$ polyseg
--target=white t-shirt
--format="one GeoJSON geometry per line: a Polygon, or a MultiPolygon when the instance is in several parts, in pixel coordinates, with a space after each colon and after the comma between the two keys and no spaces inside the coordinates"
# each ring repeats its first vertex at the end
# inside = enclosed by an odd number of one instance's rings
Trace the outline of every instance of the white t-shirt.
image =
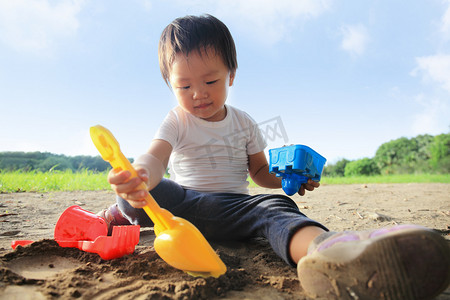
{"type": "Polygon", "coordinates": [[[248,156],[263,151],[267,145],[256,122],[246,113],[229,105],[225,105],[227,112],[225,119],[218,122],[210,122],[196,117],[186,112],[179,106],[171,110],[166,117],[154,138],[164,140],[170,143],[173,149],[169,165],[170,178],[185,188],[206,192],[248,193],[248,156]]]}

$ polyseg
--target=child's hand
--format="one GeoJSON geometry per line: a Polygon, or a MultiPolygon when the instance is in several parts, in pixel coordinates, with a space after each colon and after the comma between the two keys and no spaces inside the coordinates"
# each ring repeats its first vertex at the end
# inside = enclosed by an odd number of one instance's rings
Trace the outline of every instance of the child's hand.
{"type": "Polygon", "coordinates": [[[320,186],[320,183],[312,180],[310,179],[308,179],[308,182],[304,184],[302,184],[298,192],[299,195],[301,196],[305,195],[306,190],[311,191],[312,191],[320,186]]]}
{"type": "Polygon", "coordinates": [[[145,196],[147,191],[137,188],[143,182],[147,183],[149,177],[146,170],[142,168],[136,168],[139,177],[135,177],[130,180],[131,173],[128,171],[122,171],[116,172],[114,169],[109,172],[108,177],[108,181],[111,185],[112,189],[116,192],[117,195],[124,199],[128,201],[132,207],[137,208],[141,208],[146,205],[145,196]]]}

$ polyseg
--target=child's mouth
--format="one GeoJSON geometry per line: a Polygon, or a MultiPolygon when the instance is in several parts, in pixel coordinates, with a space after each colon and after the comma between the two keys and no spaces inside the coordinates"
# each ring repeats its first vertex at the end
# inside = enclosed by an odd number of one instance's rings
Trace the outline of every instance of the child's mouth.
{"type": "Polygon", "coordinates": [[[194,108],[199,109],[204,109],[210,106],[212,104],[210,103],[203,103],[205,104],[201,104],[194,107],[194,108]]]}

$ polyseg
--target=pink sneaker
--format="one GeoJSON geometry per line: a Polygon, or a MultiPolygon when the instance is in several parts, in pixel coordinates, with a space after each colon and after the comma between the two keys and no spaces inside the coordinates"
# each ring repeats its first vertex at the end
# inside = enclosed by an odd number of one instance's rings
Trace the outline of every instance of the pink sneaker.
{"type": "Polygon", "coordinates": [[[101,217],[106,221],[108,228],[108,235],[111,235],[113,227],[115,226],[132,225],[122,214],[119,209],[117,203],[112,205],[107,209],[100,211],[100,212],[96,214],[101,217]]]}
{"type": "Polygon", "coordinates": [[[401,225],[393,227],[363,232],[345,232],[334,234],[310,249],[308,254],[299,261],[297,269],[301,285],[307,294],[312,298],[339,299],[432,299],[445,290],[450,283],[450,248],[448,242],[436,232],[420,226],[412,225],[401,225]]]}

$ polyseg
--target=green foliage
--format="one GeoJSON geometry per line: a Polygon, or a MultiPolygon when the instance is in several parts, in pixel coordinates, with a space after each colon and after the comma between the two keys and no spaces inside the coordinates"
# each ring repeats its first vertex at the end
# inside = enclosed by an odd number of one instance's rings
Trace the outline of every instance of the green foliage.
{"type": "Polygon", "coordinates": [[[322,177],[321,185],[346,184],[367,184],[390,183],[394,184],[409,183],[443,183],[450,184],[450,174],[396,174],[394,175],[383,175],[361,176],[337,177],[322,177]]]}
{"type": "Polygon", "coordinates": [[[15,171],[15,170],[32,171],[41,171],[43,172],[51,170],[68,170],[77,171],[87,169],[102,172],[110,169],[109,163],[104,161],[100,156],[93,157],[91,156],[75,156],[71,157],[62,155],[58,155],[46,152],[0,152],[0,170],[15,171]]]}
{"type": "Polygon", "coordinates": [[[380,171],[376,163],[373,159],[365,158],[353,161],[347,163],[345,167],[345,172],[344,174],[346,177],[349,176],[367,175],[365,176],[381,174],[380,173],[380,171]]]}
{"type": "MultiPolygon", "coordinates": [[[[107,181],[107,172],[98,173],[87,170],[83,170],[75,172],[69,170],[63,171],[54,171],[49,172],[32,171],[28,172],[19,171],[7,172],[0,172],[0,193],[19,192],[41,192],[64,191],[93,190],[111,190],[110,186],[107,181]]],[[[321,184],[360,184],[383,183],[450,183],[450,174],[404,174],[400,175],[386,175],[364,176],[336,177],[322,177],[321,184]]],[[[258,187],[249,177],[250,187],[258,187]]]]}
{"type": "Polygon", "coordinates": [[[0,172],[0,193],[13,192],[38,192],[61,191],[94,190],[111,190],[110,186],[107,181],[107,172],[95,172],[87,170],[82,170],[75,172],[68,170],[62,171],[54,170],[46,172],[36,171],[37,170],[27,172],[21,171],[4,171],[0,172]]]}
{"type": "Polygon", "coordinates": [[[323,176],[335,177],[346,176],[371,175],[381,174],[385,175],[394,174],[429,174],[433,173],[440,174],[446,174],[450,173],[450,133],[435,136],[427,135],[422,135],[412,138],[401,137],[401,138],[384,143],[377,150],[374,158],[354,161],[350,161],[343,159],[334,164],[327,165],[324,170],[323,176]]]}
{"type": "Polygon", "coordinates": [[[410,139],[404,137],[382,144],[376,152],[375,159],[379,167],[383,174],[405,174],[428,171],[429,166],[428,161],[430,158],[430,145],[433,141],[434,137],[430,135],[421,135],[410,139]]]}
{"type": "Polygon", "coordinates": [[[430,164],[437,172],[442,173],[450,173],[450,134],[443,134],[436,136],[430,146],[430,151],[431,155],[430,164]]]}
{"type": "MultiPolygon", "coordinates": [[[[450,174],[450,133],[435,136],[427,135],[421,135],[409,139],[404,137],[382,144],[377,150],[374,158],[369,158],[353,161],[342,159],[334,164],[328,164],[324,169],[322,177],[337,177],[367,175],[373,176],[379,174],[385,175],[394,174],[450,174]]],[[[69,170],[73,172],[88,170],[99,172],[110,170],[110,165],[99,156],[77,156],[71,157],[43,152],[0,152],[0,173],[7,171],[36,171],[40,172],[69,170]]]]}
{"type": "Polygon", "coordinates": [[[346,159],[342,159],[340,160],[334,164],[331,164],[326,166],[323,171],[323,176],[330,177],[341,177],[345,175],[345,168],[346,166],[350,161],[346,159]]]}

